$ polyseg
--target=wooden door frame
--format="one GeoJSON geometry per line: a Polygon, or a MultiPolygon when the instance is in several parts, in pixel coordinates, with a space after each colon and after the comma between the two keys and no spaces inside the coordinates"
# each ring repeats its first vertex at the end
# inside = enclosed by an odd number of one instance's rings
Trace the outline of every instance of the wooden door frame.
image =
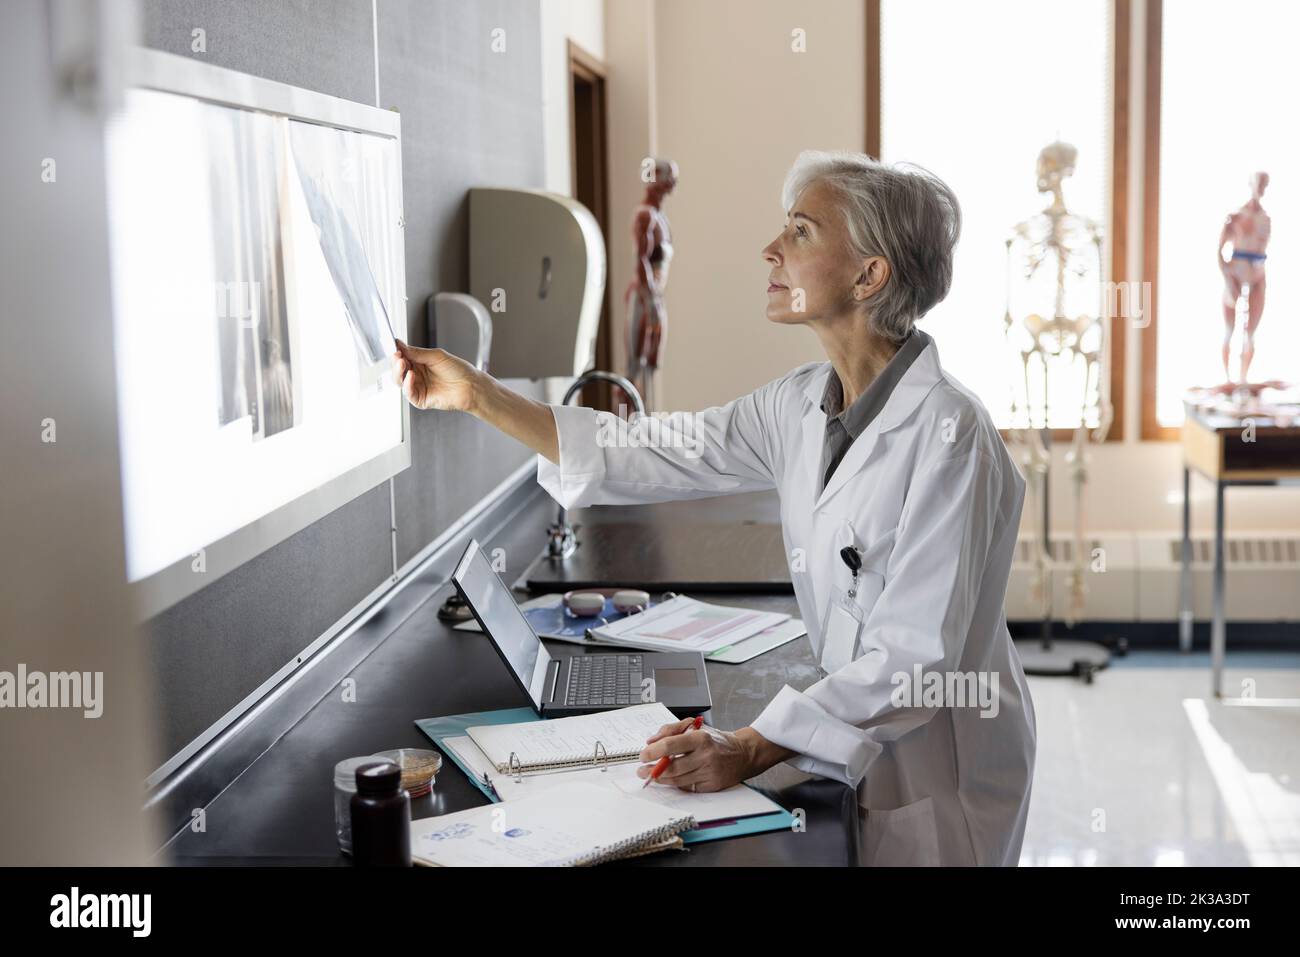
{"type": "MultiPolygon", "coordinates": [[[[577,106],[573,93],[576,82],[590,84],[593,90],[595,144],[592,150],[593,180],[596,196],[590,209],[606,242],[606,280],[595,357],[595,368],[613,372],[614,315],[611,307],[610,278],[612,274],[608,261],[611,212],[608,167],[608,70],[603,62],[569,38],[567,44],[569,108],[571,195],[576,199],[578,195],[578,157],[577,106]]],[[[583,400],[594,407],[609,409],[612,397],[609,383],[596,382],[583,388],[583,400]]]]}

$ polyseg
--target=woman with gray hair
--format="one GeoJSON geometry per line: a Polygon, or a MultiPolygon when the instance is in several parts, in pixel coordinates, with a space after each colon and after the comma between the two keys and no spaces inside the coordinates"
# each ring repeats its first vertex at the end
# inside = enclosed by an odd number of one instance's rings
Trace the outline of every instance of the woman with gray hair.
{"type": "Polygon", "coordinates": [[[786,684],[750,726],[734,731],[669,724],[646,744],[642,776],[662,756],[675,756],[661,783],[710,792],[748,779],[779,762],[856,787],[860,812],[860,860],[867,864],[1016,864],[1028,809],[1036,736],[1031,698],[1002,610],[1025,488],[983,404],[940,367],[935,343],[914,324],[948,293],[960,223],[959,202],[945,183],[919,167],[884,165],[862,154],[806,152],[799,156],[784,183],[785,226],[761,252],[769,267],[767,318],[774,323],[808,326],[820,340],[828,361],[809,363],[721,407],[648,419],[538,403],[520,396],[448,353],[399,345],[394,373],[417,408],[464,409],[538,451],[538,480],[565,507],[653,502],[776,488],[795,593],[823,677],[801,691],[786,684]]]}

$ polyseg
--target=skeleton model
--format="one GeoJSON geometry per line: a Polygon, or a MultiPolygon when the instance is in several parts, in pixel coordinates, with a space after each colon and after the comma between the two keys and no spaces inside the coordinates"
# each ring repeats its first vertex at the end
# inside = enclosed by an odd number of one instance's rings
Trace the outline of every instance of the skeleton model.
{"type": "Polygon", "coordinates": [[[1082,614],[1085,590],[1085,566],[1092,557],[1084,545],[1083,489],[1087,479],[1087,442],[1104,440],[1113,412],[1102,387],[1107,353],[1101,265],[1102,230],[1095,222],[1070,212],[1063,201],[1063,181],[1074,172],[1077,150],[1069,144],[1055,141],[1040,152],[1037,163],[1038,191],[1052,197],[1046,209],[1016,226],[1006,242],[1008,287],[1004,320],[1007,339],[1020,363],[1012,380],[1012,446],[1018,452],[1041,523],[1034,553],[1034,595],[1041,603],[1044,623],[1051,619],[1048,483],[1052,426],[1074,429],[1067,460],[1073,481],[1074,529],[1066,624],[1073,624],[1082,614]]]}

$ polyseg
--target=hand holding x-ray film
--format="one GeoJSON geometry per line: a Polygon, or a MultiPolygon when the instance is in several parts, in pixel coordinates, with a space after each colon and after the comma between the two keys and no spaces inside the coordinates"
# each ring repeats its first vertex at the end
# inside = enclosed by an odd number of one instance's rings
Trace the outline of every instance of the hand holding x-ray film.
{"type": "Polygon", "coordinates": [[[449,411],[466,411],[470,406],[475,378],[479,375],[478,370],[468,362],[442,349],[423,349],[398,341],[393,358],[393,372],[395,381],[402,387],[410,403],[418,409],[449,411]]]}

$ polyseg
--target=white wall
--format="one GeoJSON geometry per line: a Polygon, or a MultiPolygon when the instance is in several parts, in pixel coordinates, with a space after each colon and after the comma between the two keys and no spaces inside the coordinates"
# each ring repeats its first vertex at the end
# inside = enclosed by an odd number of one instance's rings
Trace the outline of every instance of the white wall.
{"type": "Polygon", "coordinates": [[[542,49],[542,92],[545,162],[545,189],[568,196],[572,196],[572,179],[570,105],[571,95],[567,42],[569,38],[599,60],[605,58],[605,12],[603,0],[541,0],[540,16],[542,49]]]}
{"type": "MultiPolygon", "coordinates": [[[[608,86],[609,174],[610,220],[608,241],[610,305],[617,330],[623,331],[625,293],[635,274],[635,249],[630,227],[632,212],[644,197],[644,185],[638,177],[643,159],[656,154],[658,147],[656,100],[656,16],[654,0],[607,0],[606,39],[608,86]]],[[[626,372],[625,346],[621,338],[613,344],[614,372],[626,372]]]]}
{"type": "MultiPolygon", "coordinates": [[[[666,203],[676,253],[667,292],[668,329],[659,386],[664,408],[694,409],[725,402],[809,360],[822,358],[818,343],[807,329],[771,326],[764,317],[766,267],[758,254],[783,223],[778,194],[782,176],[797,152],[803,148],[862,149],[865,142],[865,4],[858,0],[827,0],[811,5],[782,0],[606,0],[605,29],[611,81],[611,282],[617,304],[631,275],[632,247],[623,227],[642,192],[634,172],[642,156],[656,153],[680,163],[680,185],[666,203]],[[791,53],[790,34],[796,27],[807,31],[807,53],[791,53]]],[[[1128,335],[1124,440],[1093,449],[1085,505],[1088,527],[1096,531],[1174,532],[1181,523],[1181,453],[1177,443],[1139,442],[1141,331],[1128,335]]],[[[1228,491],[1229,532],[1300,530],[1300,489],[1241,489],[1228,491]]],[[[1130,275],[1141,275],[1142,69],[1134,68],[1131,102],[1130,275]]],[[[1053,474],[1053,529],[1069,531],[1070,478],[1059,449],[1053,474]]],[[[1212,528],[1213,489],[1205,480],[1193,480],[1193,517],[1198,530],[1212,528]]],[[[1134,2],[1133,49],[1143,50],[1144,3],[1134,2]]]]}
{"type": "Polygon", "coordinates": [[[655,6],[658,152],[680,164],[679,186],[665,207],[673,229],[675,256],[667,292],[668,323],[661,377],[663,404],[671,408],[695,408],[722,403],[805,362],[823,357],[815,336],[803,327],[775,327],[765,317],[768,267],[759,252],[784,226],[779,194],[783,176],[796,154],[803,148],[861,149],[865,140],[865,4],[858,0],[828,0],[811,5],[779,0],[718,0],[704,4],[681,0],[660,0],[655,6]],[[791,51],[794,29],[806,31],[806,52],[791,51]]]}

